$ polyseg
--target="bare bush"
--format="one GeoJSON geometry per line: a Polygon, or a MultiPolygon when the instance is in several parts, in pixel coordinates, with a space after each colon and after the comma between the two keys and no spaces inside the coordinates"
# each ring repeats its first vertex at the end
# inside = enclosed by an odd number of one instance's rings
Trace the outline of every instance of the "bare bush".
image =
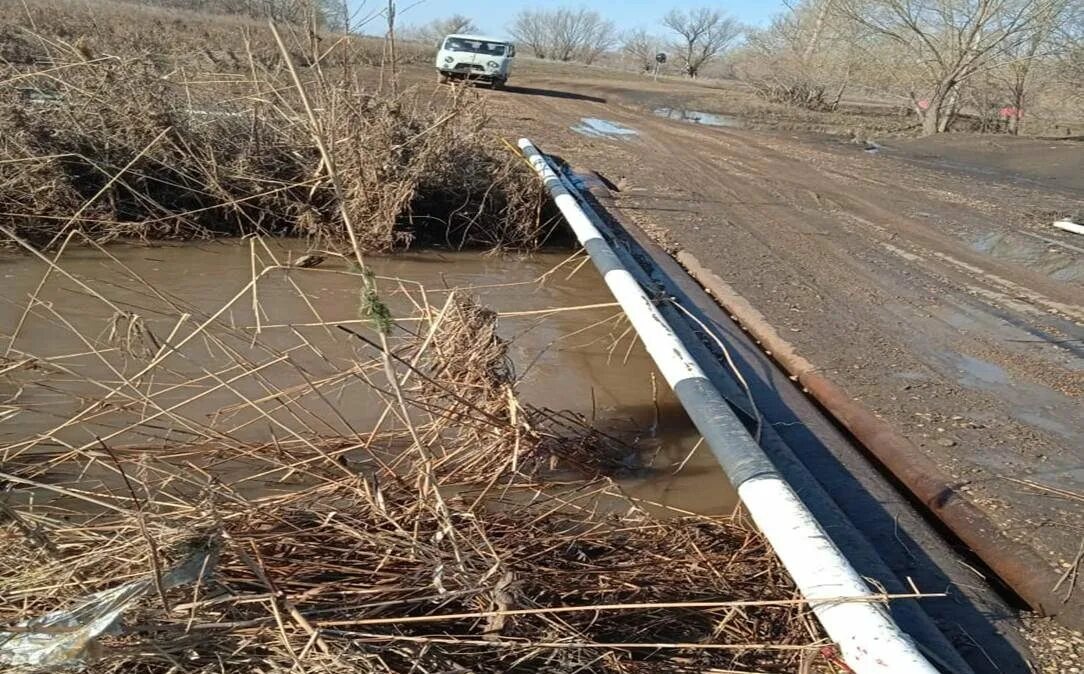
{"type": "Polygon", "coordinates": [[[798,107],[815,111],[832,111],[838,108],[840,100],[840,95],[830,96],[823,85],[800,79],[787,81],[781,78],[777,77],[750,82],[759,95],[770,101],[798,107]]]}
{"type": "Polygon", "coordinates": [[[615,25],[612,21],[604,19],[597,12],[581,8],[577,10],[566,9],[548,10],[523,10],[516,17],[508,30],[515,40],[530,50],[535,57],[566,62],[576,60],[590,65],[602,54],[617,45],[618,37],[615,25]]]}
{"type": "Polygon", "coordinates": [[[663,19],[663,24],[677,35],[672,48],[675,50],[686,74],[694,79],[705,66],[724,52],[739,38],[744,30],[736,19],[726,16],[721,11],[705,8],[686,10],[673,9],[663,19]]]}
{"type": "Polygon", "coordinates": [[[741,78],[750,83],[760,96],[771,101],[818,111],[836,110],[856,70],[855,44],[860,37],[853,28],[853,24],[839,21],[832,13],[833,0],[808,0],[797,4],[788,11],[776,16],[768,28],[749,32],[743,53],[737,60],[736,68],[741,78]]]}

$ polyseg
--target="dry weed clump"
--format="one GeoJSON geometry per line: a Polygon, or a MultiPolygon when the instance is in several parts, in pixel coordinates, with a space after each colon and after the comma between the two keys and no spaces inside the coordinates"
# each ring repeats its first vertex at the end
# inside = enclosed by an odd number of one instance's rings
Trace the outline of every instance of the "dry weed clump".
{"type": "Polygon", "coordinates": [[[422,383],[429,393],[439,395],[445,386],[452,388],[469,403],[492,414],[504,409],[515,383],[514,366],[508,354],[508,343],[497,334],[497,318],[495,313],[479,304],[467,294],[457,293],[450,298],[442,311],[430,324],[431,345],[422,362],[431,379],[422,383]]]}
{"type": "Polygon", "coordinates": [[[540,473],[560,469],[594,477],[620,475],[639,466],[639,452],[627,442],[591,427],[588,421],[570,412],[545,409],[524,402],[518,394],[514,364],[508,354],[509,342],[497,334],[497,314],[482,306],[467,293],[452,293],[439,311],[429,310],[419,332],[407,336],[402,358],[410,361],[417,375],[409,390],[412,399],[428,401],[432,433],[445,439],[435,455],[434,468],[441,477],[451,482],[490,481],[520,473],[540,473]]]}
{"type": "Polygon", "coordinates": [[[255,233],[309,235],[333,245],[346,239],[343,208],[365,250],[387,251],[419,241],[454,246],[535,247],[545,238],[539,212],[543,192],[526,168],[488,132],[482,100],[460,89],[437,101],[418,89],[399,91],[359,68],[360,39],[291,34],[279,50],[266,27],[190,14],[175,14],[114,4],[72,6],[29,2],[30,21],[14,2],[0,13],[0,48],[9,58],[0,72],[0,204],[0,221],[23,238],[44,246],[77,229],[101,241],[119,237],[186,238],[255,233]],[[288,65],[298,68],[322,139],[331,152],[344,195],[339,204],[304,104],[289,78],[288,65]],[[207,50],[213,43],[225,56],[207,50]]]}

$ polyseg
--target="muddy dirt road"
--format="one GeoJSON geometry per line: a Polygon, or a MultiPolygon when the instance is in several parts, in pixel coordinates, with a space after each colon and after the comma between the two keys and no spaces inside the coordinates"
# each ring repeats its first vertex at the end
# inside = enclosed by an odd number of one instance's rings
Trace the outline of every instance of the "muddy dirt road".
{"type": "MultiPolygon", "coordinates": [[[[919,161],[905,152],[796,133],[739,129],[742,120],[658,112],[669,106],[665,87],[645,84],[646,92],[586,75],[571,80],[528,71],[508,91],[489,94],[507,137],[526,134],[572,165],[598,170],[617,187],[617,207],[673,250],[690,250],[757,308],[805,356],[854,396],[909,437],[1012,537],[1034,547],[1058,570],[1078,563],[1084,520],[1084,240],[1049,227],[1054,215],[1084,208],[1084,178],[1072,168],[1081,164],[1084,144],[1050,140],[1050,170],[1028,176],[1000,168],[992,158],[983,163],[919,161]]],[[[1027,151],[1042,152],[1042,141],[1028,141],[1027,151]]]]}

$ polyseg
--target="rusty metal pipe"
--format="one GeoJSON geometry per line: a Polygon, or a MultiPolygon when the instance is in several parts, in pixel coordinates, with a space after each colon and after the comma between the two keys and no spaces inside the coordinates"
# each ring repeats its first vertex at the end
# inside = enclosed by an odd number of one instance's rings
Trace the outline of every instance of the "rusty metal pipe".
{"type": "Polygon", "coordinates": [[[1008,587],[1035,611],[1075,630],[1084,630],[1084,603],[1075,597],[1065,598],[1054,591],[1060,577],[1034,550],[1007,537],[992,520],[957,491],[948,475],[939,468],[912,442],[857,402],[835,383],[817,371],[814,365],[797,353],[792,345],[781,337],[759,311],[689,252],[679,251],[676,258],[700,284],[757,340],[770,356],[826,410],[893,476],[988,567],[1008,587]]]}

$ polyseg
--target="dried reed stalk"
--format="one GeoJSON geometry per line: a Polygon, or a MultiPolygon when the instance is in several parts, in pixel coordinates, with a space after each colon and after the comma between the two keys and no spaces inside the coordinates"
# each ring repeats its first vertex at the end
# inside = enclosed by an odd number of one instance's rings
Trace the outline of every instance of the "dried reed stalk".
{"type": "MultiPolygon", "coordinates": [[[[0,555],[0,625],[9,626],[133,579],[158,577],[197,550],[216,550],[215,562],[197,583],[153,592],[130,610],[119,633],[99,638],[92,670],[113,672],[442,671],[738,671],[789,672],[813,662],[811,671],[829,671],[818,653],[824,639],[764,540],[739,518],[651,515],[603,476],[635,459],[635,451],[572,414],[535,408],[518,398],[519,382],[495,313],[479,305],[466,288],[437,294],[401,280],[385,280],[385,292],[413,310],[412,320],[394,324],[385,346],[361,329],[347,335],[305,302],[317,325],[289,330],[249,329],[229,316],[268,310],[266,284],[303,296],[309,280],[336,275],[360,285],[360,274],[349,268],[289,269],[260,241],[245,247],[243,287],[216,306],[194,306],[155,286],[113,257],[127,295],[139,288],[145,325],[160,347],[134,350],[86,334],[88,324],[36,305],[24,320],[29,331],[44,319],[63,326],[82,353],[27,355],[23,341],[14,346],[7,377],[72,396],[73,406],[47,430],[0,446],[0,480],[7,482],[0,522],[8,545],[0,555]],[[365,393],[373,428],[361,429],[357,407],[339,402],[350,388],[365,393]],[[266,425],[271,438],[253,443],[239,437],[255,423],[266,425]],[[14,366],[29,361],[67,369],[62,382],[49,371],[14,366]],[[80,440],[80,428],[100,426],[104,443],[80,440]],[[167,428],[184,420],[185,436],[167,428]]],[[[70,282],[64,258],[40,260],[53,279],[37,292],[46,303],[52,284],[70,282]]],[[[87,291],[124,308],[99,281],[80,279],[87,291]]]]}

